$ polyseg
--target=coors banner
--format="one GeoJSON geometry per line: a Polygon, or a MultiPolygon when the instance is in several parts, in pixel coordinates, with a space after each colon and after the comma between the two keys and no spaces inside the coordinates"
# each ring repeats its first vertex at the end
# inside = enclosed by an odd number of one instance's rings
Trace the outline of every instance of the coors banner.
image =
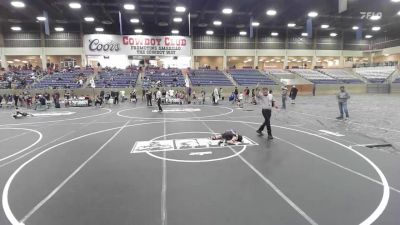
{"type": "Polygon", "coordinates": [[[157,36],[135,35],[114,35],[94,34],[84,36],[84,50],[86,55],[140,55],[163,56],[190,56],[191,44],[190,38],[181,36],[157,36]]]}

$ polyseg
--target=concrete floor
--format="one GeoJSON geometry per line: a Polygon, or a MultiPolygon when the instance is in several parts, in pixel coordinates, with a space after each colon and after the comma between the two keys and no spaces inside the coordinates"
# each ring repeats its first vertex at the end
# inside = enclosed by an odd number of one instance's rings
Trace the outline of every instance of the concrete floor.
{"type": "Polygon", "coordinates": [[[53,109],[46,112],[55,112],[68,115],[37,116],[18,120],[11,118],[11,110],[0,110],[0,189],[2,193],[2,203],[0,213],[0,224],[51,225],[155,224],[170,225],[239,225],[346,224],[370,224],[393,225],[400,224],[398,213],[400,209],[400,156],[396,145],[400,142],[399,96],[381,95],[354,95],[349,102],[350,121],[336,121],[338,111],[335,96],[299,97],[295,105],[288,104],[287,110],[274,109],[272,119],[274,140],[268,141],[265,136],[259,136],[254,132],[262,121],[259,107],[246,105],[243,110],[225,102],[217,106],[206,105],[164,106],[164,113],[152,112],[155,108],[148,108],[141,103],[134,105],[127,103],[101,108],[83,108],[53,109]],[[136,142],[153,140],[176,140],[208,137],[215,132],[222,132],[227,129],[235,129],[259,145],[131,153],[136,142]],[[367,148],[363,146],[371,143],[391,143],[394,147],[389,148],[367,148]]]}

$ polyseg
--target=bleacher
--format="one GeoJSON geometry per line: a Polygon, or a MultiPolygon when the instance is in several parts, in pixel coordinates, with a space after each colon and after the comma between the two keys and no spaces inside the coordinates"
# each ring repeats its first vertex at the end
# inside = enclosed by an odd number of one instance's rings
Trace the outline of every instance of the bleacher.
{"type": "Polygon", "coordinates": [[[396,78],[393,82],[394,83],[400,83],[400,77],[396,78]]]}
{"type": "Polygon", "coordinates": [[[49,74],[43,77],[44,78],[37,82],[32,86],[35,88],[69,88],[73,89],[81,87],[80,86],[78,80],[80,79],[85,80],[89,74],[91,74],[94,72],[91,70],[73,70],[75,71],[63,72],[57,72],[53,74],[49,74]]]}
{"type": "Polygon", "coordinates": [[[180,69],[147,69],[145,73],[145,80],[147,80],[147,78],[153,83],[161,82],[161,86],[167,87],[184,87],[185,85],[185,80],[180,69]]]}
{"type": "Polygon", "coordinates": [[[269,69],[265,70],[265,73],[269,75],[274,75],[272,76],[280,77],[284,76],[293,75],[293,73],[289,72],[291,71],[280,69],[269,69]]]}
{"type": "Polygon", "coordinates": [[[189,74],[189,77],[191,81],[192,85],[197,86],[201,86],[199,85],[206,86],[210,86],[214,85],[219,86],[233,86],[232,82],[226,77],[224,73],[218,70],[191,70],[189,74]]]}
{"type": "Polygon", "coordinates": [[[388,66],[386,67],[382,66],[380,67],[363,67],[354,69],[355,72],[360,75],[367,79],[369,82],[374,83],[381,83],[385,82],[390,75],[396,70],[395,66],[388,66]]]}
{"type": "Polygon", "coordinates": [[[99,73],[98,75],[98,79],[95,79],[95,82],[96,88],[122,88],[135,87],[139,73],[139,71],[135,70],[111,70],[109,71],[104,71],[99,73]]]}
{"type": "Polygon", "coordinates": [[[14,71],[9,71],[3,74],[3,79],[5,80],[0,82],[0,88],[7,88],[10,81],[12,82],[12,86],[15,88],[19,89],[20,88],[25,88],[27,84],[28,85],[32,84],[34,82],[33,77],[36,77],[36,72],[32,70],[12,70],[14,71]]]}
{"type": "Polygon", "coordinates": [[[307,69],[291,69],[288,71],[295,73],[308,80],[316,84],[335,84],[339,81],[329,76],[315,70],[307,69]]]}
{"type": "Polygon", "coordinates": [[[275,85],[274,81],[267,77],[267,75],[263,74],[259,71],[255,69],[233,69],[228,72],[232,75],[232,78],[236,81],[238,85],[245,86],[251,86],[259,84],[264,85],[275,85]]]}
{"type": "Polygon", "coordinates": [[[327,75],[344,83],[351,84],[363,83],[364,82],[357,77],[351,72],[344,69],[320,69],[319,72],[320,72],[327,75]]]}

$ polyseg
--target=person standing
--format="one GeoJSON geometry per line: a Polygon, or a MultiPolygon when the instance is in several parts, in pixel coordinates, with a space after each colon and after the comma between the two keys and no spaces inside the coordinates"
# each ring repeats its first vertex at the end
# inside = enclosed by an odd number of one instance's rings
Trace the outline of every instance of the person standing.
{"type": "Polygon", "coordinates": [[[256,132],[261,135],[263,135],[264,126],[265,127],[267,127],[268,138],[269,140],[273,139],[271,127],[270,123],[271,113],[272,115],[273,99],[273,95],[268,92],[268,88],[264,87],[261,92],[257,93],[256,96],[258,103],[262,108],[262,114],[264,118],[264,122],[259,128],[256,132]]]}
{"type": "Polygon", "coordinates": [[[202,101],[203,106],[205,103],[206,93],[203,87],[201,91],[202,101]]]}
{"type": "Polygon", "coordinates": [[[282,92],[281,90],[282,100],[282,109],[286,109],[286,102],[288,91],[287,87],[286,86],[282,86],[281,88],[282,92]]]}
{"type": "Polygon", "coordinates": [[[238,99],[238,95],[239,93],[237,85],[234,90],[234,100],[233,105],[238,99]]]}
{"type": "Polygon", "coordinates": [[[217,87],[216,86],[213,92],[214,102],[214,104],[218,104],[219,98],[220,97],[219,92],[217,87]]]}
{"type": "Polygon", "coordinates": [[[345,91],[345,87],[343,86],[340,87],[340,91],[337,95],[338,102],[340,114],[340,116],[335,119],[342,119],[344,118],[344,114],[346,115],[346,119],[350,118],[349,117],[348,109],[347,106],[347,102],[349,98],[350,100],[350,95],[345,91]]]}
{"type": "Polygon", "coordinates": [[[298,92],[298,90],[295,85],[293,85],[290,91],[289,97],[291,98],[291,104],[295,104],[295,100],[298,92]]]}
{"type": "Polygon", "coordinates": [[[313,86],[312,91],[313,96],[315,96],[316,92],[316,85],[314,82],[313,86]]]}
{"type": "Polygon", "coordinates": [[[161,105],[162,94],[160,90],[159,89],[158,87],[157,90],[156,95],[157,105],[159,109],[159,112],[162,112],[163,111],[161,105]]]}
{"type": "Polygon", "coordinates": [[[152,106],[152,94],[150,90],[148,89],[147,88],[146,93],[147,106],[152,106]]]}

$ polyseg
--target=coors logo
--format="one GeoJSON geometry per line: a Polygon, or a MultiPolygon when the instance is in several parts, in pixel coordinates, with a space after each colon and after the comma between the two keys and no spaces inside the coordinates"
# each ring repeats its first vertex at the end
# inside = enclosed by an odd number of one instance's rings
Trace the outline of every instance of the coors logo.
{"type": "Polygon", "coordinates": [[[95,39],[93,40],[89,40],[89,50],[92,51],[106,51],[104,52],[111,51],[116,51],[116,52],[120,50],[120,48],[119,43],[115,42],[116,41],[111,40],[104,44],[99,42],[101,41],[99,39],[95,39]]]}

